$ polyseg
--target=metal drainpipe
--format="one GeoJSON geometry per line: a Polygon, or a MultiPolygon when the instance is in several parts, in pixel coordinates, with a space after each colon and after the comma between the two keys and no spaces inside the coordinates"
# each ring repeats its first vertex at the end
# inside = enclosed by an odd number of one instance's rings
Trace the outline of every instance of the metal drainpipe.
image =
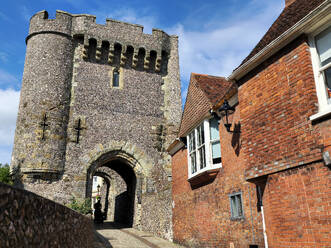
{"type": "Polygon", "coordinates": [[[268,248],[268,244],[267,237],[266,228],[264,214],[263,205],[261,205],[261,210],[263,225],[263,232],[264,238],[265,248],[268,248]]]}
{"type": "Polygon", "coordinates": [[[248,184],[248,190],[249,200],[250,212],[251,216],[252,230],[252,241],[254,245],[255,243],[254,227],[253,214],[251,203],[251,196],[250,187],[248,184]]]}
{"type": "Polygon", "coordinates": [[[268,244],[267,237],[265,221],[263,205],[262,194],[261,190],[261,186],[257,185],[258,193],[258,203],[260,207],[262,216],[263,228],[263,232],[264,238],[265,248],[268,248],[268,244]]]}

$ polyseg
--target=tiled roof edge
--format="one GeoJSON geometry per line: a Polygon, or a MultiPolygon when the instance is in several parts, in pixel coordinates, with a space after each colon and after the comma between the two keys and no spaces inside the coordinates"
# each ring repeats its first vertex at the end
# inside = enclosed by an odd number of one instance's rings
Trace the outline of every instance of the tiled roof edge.
{"type": "Polygon", "coordinates": [[[187,96],[188,96],[191,83],[194,83],[196,87],[200,90],[208,101],[210,103],[209,99],[208,98],[204,92],[198,85],[195,78],[194,77],[196,75],[203,75],[201,74],[194,73],[192,72],[190,76],[190,79],[187,93],[184,106],[181,117],[181,119],[178,132],[178,136],[180,137],[182,133],[182,124],[184,116],[185,111],[187,106],[186,107],[187,101],[187,96]],[[194,80],[192,79],[194,78],[194,80]]]}
{"type": "Polygon", "coordinates": [[[261,63],[274,54],[282,48],[288,44],[300,35],[306,26],[309,26],[311,20],[319,16],[322,12],[328,14],[328,10],[331,9],[331,0],[327,0],[313,10],[303,18],[275,39],[266,46],[251,58],[243,64],[234,70],[231,75],[226,80],[238,80],[261,63]]]}
{"type": "Polygon", "coordinates": [[[208,96],[206,92],[201,88],[199,82],[198,84],[198,79],[194,76],[202,76],[209,77],[207,76],[212,77],[218,78],[220,77],[212,76],[203,74],[199,74],[193,73],[192,74],[193,77],[192,77],[196,86],[203,94],[207,100],[207,101],[209,104],[211,108],[212,106],[213,105],[208,96]]]}

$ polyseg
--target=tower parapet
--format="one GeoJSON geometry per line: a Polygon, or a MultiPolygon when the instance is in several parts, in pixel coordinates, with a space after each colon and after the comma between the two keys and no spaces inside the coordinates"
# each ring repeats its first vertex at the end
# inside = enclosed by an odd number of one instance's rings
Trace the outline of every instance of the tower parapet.
{"type": "MultiPolygon", "coordinates": [[[[154,138],[151,134],[152,130],[165,126],[172,132],[178,126],[181,113],[177,36],[171,36],[159,29],[153,29],[151,34],[143,33],[143,26],[106,18],[105,24],[96,24],[96,16],[84,14],[72,14],[57,10],[55,19],[49,19],[47,11],[40,11],[31,17],[29,33],[26,39],[27,47],[21,94],[12,160],[12,166],[20,166],[22,171],[33,178],[56,178],[61,182],[61,174],[65,172],[69,174],[83,169],[76,165],[78,156],[82,156],[96,139],[100,143],[109,142],[110,139],[121,140],[117,135],[133,132],[125,129],[127,122],[117,124],[120,131],[115,133],[109,128],[114,120],[122,121],[127,118],[135,122],[131,126],[139,140],[128,141],[144,147],[145,151],[155,157],[155,161],[160,159],[156,154],[164,150],[154,150],[154,138]],[[107,124],[103,129],[108,133],[98,136],[98,128],[103,122],[107,124]],[[114,77],[118,77],[118,89],[112,89],[114,77]],[[144,126],[145,133],[139,133],[141,128],[135,126],[136,122],[144,126]],[[97,115],[96,119],[89,118],[89,112],[97,115]],[[89,133],[94,139],[83,136],[89,133]]],[[[163,131],[162,136],[167,136],[163,131]]],[[[80,188],[84,184],[80,182],[80,188]]]]}
{"type": "Polygon", "coordinates": [[[55,179],[63,172],[64,168],[67,133],[67,127],[69,114],[70,92],[72,71],[73,49],[73,44],[71,36],[72,16],[61,12],[57,12],[56,19],[48,19],[48,15],[46,11],[40,11],[31,18],[30,23],[29,35],[26,40],[27,46],[21,93],[12,161],[12,166],[20,166],[22,171],[27,175],[36,178],[48,178],[55,179]]]}
{"type": "Polygon", "coordinates": [[[31,35],[35,35],[39,33],[56,33],[64,35],[71,36],[72,26],[72,21],[73,17],[71,14],[61,11],[56,11],[56,18],[54,19],[49,19],[48,16],[48,12],[44,10],[39,12],[32,16],[30,20],[29,34],[30,35],[26,38],[29,39],[31,35]]]}
{"type": "MultiPolygon", "coordinates": [[[[116,43],[120,45],[122,51],[123,57],[133,57],[130,59],[133,63],[132,68],[136,68],[136,64],[139,50],[143,50],[144,62],[144,68],[149,70],[151,64],[150,60],[156,60],[153,64],[155,72],[160,72],[162,67],[160,63],[166,63],[170,53],[170,40],[177,37],[170,36],[160,29],[153,29],[152,34],[143,33],[143,26],[110,19],[106,19],[106,23],[104,25],[96,23],[96,18],[94,15],[82,14],[71,14],[63,11],[57,10],[55,19],[49,19],[47,11],[43,10],[31,17],[29,34],[26,40],[27,41],[33,36],[38,34],[45,33],[61,35],[70,38],[78,37],[83,40],[86,50],[90,49],[90,40],[92,39],[96,41],[96,47],[91,49],[96,49],[97,53],[102,54],[102,44],[107,44],[103,47],[110,53],[109,65],[112,63],[112,53],[114,52],[116,43]],[[130,54],[124,55],[129,47],[134,49],[129,49],[130,54]]],[[[88,60],[88,55],[84,58],[88,60]]],[[[120,65],[124,66],[125,62],[120,65]]],[[[84,52],[88,54],[88,50],[84,52]]]]}

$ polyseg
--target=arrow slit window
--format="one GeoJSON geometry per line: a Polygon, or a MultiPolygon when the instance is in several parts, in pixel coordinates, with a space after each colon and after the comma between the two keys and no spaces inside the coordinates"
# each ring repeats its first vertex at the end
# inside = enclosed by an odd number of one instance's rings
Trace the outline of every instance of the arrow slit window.
{"type": "Polygon", "coordinates": [[[113,74],[113,87],[119,87],[119,71],[118,69],[114,69],[113,74]]]}

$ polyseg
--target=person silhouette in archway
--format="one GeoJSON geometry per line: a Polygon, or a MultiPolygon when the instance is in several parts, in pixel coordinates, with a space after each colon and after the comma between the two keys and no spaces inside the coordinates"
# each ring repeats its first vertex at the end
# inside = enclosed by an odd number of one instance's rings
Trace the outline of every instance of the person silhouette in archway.
{"type": "Polygon", "coordinates": [[[101,199],[99,198],[97,202],[94,205],[94,222],[99,223],[103,223],[103,215],[101,210],[102,208],[101,199]]]}

